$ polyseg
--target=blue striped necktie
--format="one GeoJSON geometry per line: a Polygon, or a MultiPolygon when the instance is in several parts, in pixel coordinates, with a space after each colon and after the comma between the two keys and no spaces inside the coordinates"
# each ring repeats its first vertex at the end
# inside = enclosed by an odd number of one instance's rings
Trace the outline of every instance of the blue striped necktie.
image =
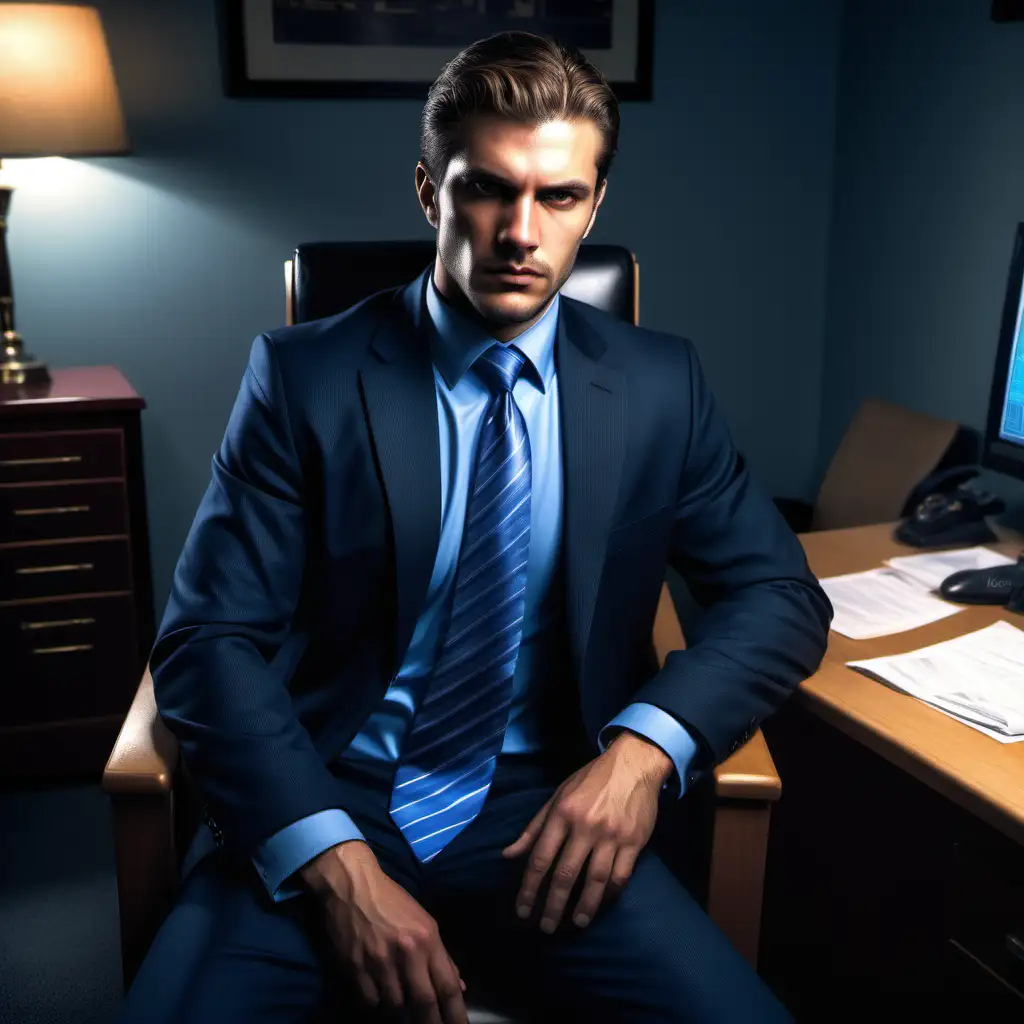
{"type": "Polygon", "coordinates": [[[527,358],[518,348],[496,344],[477,359],[473,366],[494,394],[479,434],[447,631],[431,676],[404,741],[389,812],[420,861],[428,862],[476,816],[485,801],[505,735],[524,618],[532,482],[530,448],[525,421],[510,393],[527,358]]]}

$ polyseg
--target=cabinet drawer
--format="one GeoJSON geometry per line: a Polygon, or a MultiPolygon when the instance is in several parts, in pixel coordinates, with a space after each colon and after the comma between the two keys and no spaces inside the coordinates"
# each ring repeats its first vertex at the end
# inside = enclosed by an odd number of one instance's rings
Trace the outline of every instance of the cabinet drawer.
{"type": "Polygon", "coordinates": [[[125,485],[120,482],[104,482],[0,487],[0,543],[127,533],[127,511],[125,485]]]}
{"type": "Polygon", "coordinates": [[[965,997],[975,1007],[983,1004],[990,1020],[1007,1020],[1020,1019],[1024,1008],[1024,994],[1020,993],[955,941],[949,939],[943,966],[946,976],[946,991],[949,996],[965,997]]]}
{"type": "Polygon", "coordinates": [[[955,847],[953,892],[950,938],[1005,985],[1019,992],[1024,992],[1024,859],[1012,843],[986,838],[960,838],[955,847]]]}
{"type": "Polygon", "coordinates": [[[123,433],[117,429],[96,430],[0,435],[0,483],[14,483],[106,477],[122,477],[124,473],[123,433]]]}
{"type": "Polygon", "coordinates": [[[118,538],[0,548],[0,601],[111,591],[131,589],[131,555],[128,540],[118,538]]]}
{"type": "Polygon", "coordinates": [[[4,652],[4,671],[0,673],[0,727],[62,720],[126,711],[138,682],[139,668],[132,597],[126,596],[47,602],[28,606],[0,608],[0,647],[4,652]]]}

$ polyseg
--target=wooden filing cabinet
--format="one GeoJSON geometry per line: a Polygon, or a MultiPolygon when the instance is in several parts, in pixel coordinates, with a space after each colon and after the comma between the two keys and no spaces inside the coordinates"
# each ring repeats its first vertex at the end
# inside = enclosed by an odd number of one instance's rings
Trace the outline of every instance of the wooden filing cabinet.
{"type": "Polygon", "coordinates": [[[140,678],[153,640],[154,622],[140,423],[144,401],[113,366],[52,370],[52,383],[38,386],[0,385],[0,780],[92,775],[99,777],[140,678]]]}

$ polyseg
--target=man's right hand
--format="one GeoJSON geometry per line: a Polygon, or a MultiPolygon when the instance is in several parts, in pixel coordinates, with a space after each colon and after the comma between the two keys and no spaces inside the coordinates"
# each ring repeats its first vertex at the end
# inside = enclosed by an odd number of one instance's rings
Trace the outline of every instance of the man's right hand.
{"type": "Polygon", "coordinates": [[[414,898],[384,872],[367,843],[354,839],[329,849],[303,867],[299,873],[327,910],[329,935],[344,961],[350,968],[366,1001],[372,1006],[408,1007],[416,1024],[469,1024],[463,993],[466,986],[441,941],[437,923],[414,898]]]}

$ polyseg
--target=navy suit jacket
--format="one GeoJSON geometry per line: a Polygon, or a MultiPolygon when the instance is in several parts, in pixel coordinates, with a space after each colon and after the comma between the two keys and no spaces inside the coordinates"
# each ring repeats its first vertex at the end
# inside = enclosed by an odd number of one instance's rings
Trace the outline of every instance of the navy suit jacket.
{"type": "MultiPolygon", "coordinates": [[[[338,788],[329,766],[381,700],[404,658],[427,590],[438,545],[441,503],[435,384],[423,325],[426,272],[409,286],[376,294],[341,315],[270,332],[256,339],[221,445],[212,460],[212,477],[183,548],[150,662],[158,707],[205,802],[215,843],[248,858],[261,841],[302,817],[338,805],[338,788]]],[[[597,731],[634,700],[657,705],[686,725],[702,747],[697,767],[709,767],[738,748],[821,662],[832,608],[807,566],[801,546],[737,453],[689,341],[632,326],[563,296],[555,355],[560,384],[563,452],[565,595],[572,680],[559,681],[576,712],[578,765],[598,754],[597,731]],[[658,669],[649,639],[667,563],[679,570],[704,612],[688,630],[688,645],[658,669]]]]}

